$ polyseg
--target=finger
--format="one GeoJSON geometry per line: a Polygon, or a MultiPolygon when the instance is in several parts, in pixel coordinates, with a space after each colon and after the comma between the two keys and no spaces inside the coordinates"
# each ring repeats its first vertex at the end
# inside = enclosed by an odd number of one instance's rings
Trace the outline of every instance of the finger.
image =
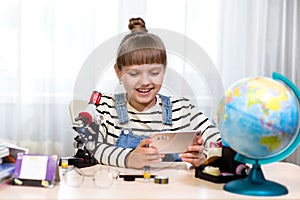
{"type": "Polygon", "coordinates": [[[197,152],[190,152],[188,153],[180,154],[179,157],[181,158],[194,159],[198,159],[200,156],[201,155],[197,152]]]}
{"type": "Polygon", "coordinates": [[[192,144],[198,144],[202,145],[204,141],[204,139],[197,135],[194,137],[193,143],[192,141],[192,144]]]}
{"type": "Polygon", "coordinates": [[[204,139],[199,136],[195,136],[195,137],[192,144],[196,144],[201,145],[204,143],[204,139]]]}
{"type": "Polygon", "coordinates": [[[197,167],[204,163],[206,159],[204,158],[192,159],[185,158],[181,159],[185,162],[188,162],[197,167]]]}
{"type": "Polygon", "coordinates": [[[180,159],[182,159],[182,161],[191,163],[192,165],[196,166],[196,167],[201,165],[202,164],[206,161],[206,159],[205,155],[201,154],[200,157],[196,158],[188,158],[184,157],[180,159]]]}
{"type": "Polygon", "coordinates": [[[188,147],[187,152],[195,152],[202,153],[204,151],[204,147],[201,145],[192,145],[188,147]]]}
{"type": "Polygon", "coordinates": [[[140,142],[139,146],[142,147],[149,147],[152,142],[152,139],[150,138],[146,138],[148,139],[144,139],[140,142]]]}
{"type": "Polygon", "coordinates": [[[147,162],[147,159],[144,163],[144,167],[146,165],[152,165],[153,164],[162,162],[162,160],[160,159],[156,159],[158,160],[148,160],[147,162]]]}
{"type": "Polygon", "coordinates": [[[197,135],[196,134],[193,140],[192,145],[195,144],[197,144],[199,139],[201,138],[197,135]]]}
{"type": "Polygon", "coordinates": [[[148,155],[159,155],[159,153],[157,149],[155,148],[145,147],[139,146],[133,151],[137,154],[148,155]]]}
{"type": "Polygon", "coordinates": [[[162,159],[160,155],[161,154],[149,154],[151,155],[147,155],[145,156],[145,160],[150,161],[154,161],[161,160],[162,159]]]}
{"type": "Polygon", "coordinates": [[[197,136],[201,136],[202,135],[202,131],[200,129],[199,132],[198,131],[197,136]]]}
{"type": "Polygon", "coordinates": [[[203,138],[199,138],[197,142],[199,143],[197,144],[203,145],[204,141],[204,139],[203,138]]]}
{"type": "Polygon", "coordinates": [[[162,159],[160,155],[148,155],[143,157],[143,161],[144,165],[150,165],[154,163],[162,162],[162,159]]]}

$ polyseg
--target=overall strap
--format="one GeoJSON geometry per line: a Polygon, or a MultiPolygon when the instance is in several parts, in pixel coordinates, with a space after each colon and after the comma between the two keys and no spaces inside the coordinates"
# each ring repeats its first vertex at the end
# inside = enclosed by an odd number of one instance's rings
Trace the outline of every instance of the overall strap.
{"type": "MultiPolygon", "coordinates": [[[[117,113],[119,118],[119,122],[120,124],[124,124],[128,122],[129,120],[128,114],[127,111],[127,107],[125,99],[125,94],[123,93],[117,93],[119,94],[115,94],[115,102],[117,113]]],[[[172,125],[172,104],[169,97],[162,95],[160,95],[160,96],[162,103],[162,118],[163,124],[168,125],[172,125]]]]}
{"type": "Polygon", "coordinates": [[[125,99],[125,94],[123,93],[119,93],[114,95],[115,99],[115,104],[119,120],[120,125],[121,124],[124,124],[128,122],[129,120],[129,119],[127,111],[127,107],[125,99]]]}
{"type": "Polygon", "coordinates": [[[169,97],[165,96],[160,94],[160,96],[162,103],[162,118],[163,124],[168,125],[172,125],[172,104],[169,97]]]}
{"type": "Polygon", "coordinates": [[[118,138],[116,142],[116,146],[124,148],[130,148],[134,149],[140,144],[141,140],[146,139],[144,138],[149,138],[149,136],[143,135],[135,135],[131,129],[122,129],[121,133],[118,138]]]}

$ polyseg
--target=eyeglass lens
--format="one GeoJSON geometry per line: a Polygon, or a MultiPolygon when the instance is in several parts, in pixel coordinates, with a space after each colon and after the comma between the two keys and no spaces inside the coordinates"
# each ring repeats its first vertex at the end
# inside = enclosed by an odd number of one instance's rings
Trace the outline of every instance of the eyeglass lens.
{"type": "Polygon", "coordinates": [[[63,174],[63,178],[69,186],[76,187],[80,186],[82,183],[84,179],[84,176],[82,176],[81,170],[74,168],[73,169],[69,169],[69,170],[64,172],[63,174]]]}
{"type": "Polygon", "coordinates": [[[81,170],[77,168],[69,169],[70,170],[64,172],[63,174],[63,178],[69,186],[73,187],[77,187],[81,185],[84,180],[84,177],[92,177],[94,182],[97,187],[102,188],[107,188],[111,186],[115,178],[116,180],[117,178],[119,173],[117,170],[108,168],[104,168],[100,167],[94,174],[84,174],[81,170]]]}

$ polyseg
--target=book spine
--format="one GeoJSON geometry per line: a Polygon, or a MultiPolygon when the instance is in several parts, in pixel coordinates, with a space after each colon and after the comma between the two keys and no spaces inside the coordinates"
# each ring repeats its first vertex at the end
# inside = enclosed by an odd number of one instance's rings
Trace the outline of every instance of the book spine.
{"type": "Polygon", "coordinates": [[[0,159],[5,157],[9,155],[9,148],[4,146],[0,146],[0,159]]]}

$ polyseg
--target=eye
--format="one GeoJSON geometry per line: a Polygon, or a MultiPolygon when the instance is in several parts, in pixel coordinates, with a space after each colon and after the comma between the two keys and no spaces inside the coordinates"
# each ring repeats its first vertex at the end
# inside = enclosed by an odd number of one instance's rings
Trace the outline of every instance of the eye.
{"type": "Polygon", "coordinates": [[[160,74],[160,71],[153,71],[150,73],[152,76],[156,76],[160,74]]]}
{"type": "Polygon", "coordinates": [[[154,76],[159,75],[159,72],[153,72],[150,74],[154,76]]]}
{"type": "Polygon", "coordinates": [[[128,72],[129,75],[133,77],[138,76],[138,72],[128,72]]]}

